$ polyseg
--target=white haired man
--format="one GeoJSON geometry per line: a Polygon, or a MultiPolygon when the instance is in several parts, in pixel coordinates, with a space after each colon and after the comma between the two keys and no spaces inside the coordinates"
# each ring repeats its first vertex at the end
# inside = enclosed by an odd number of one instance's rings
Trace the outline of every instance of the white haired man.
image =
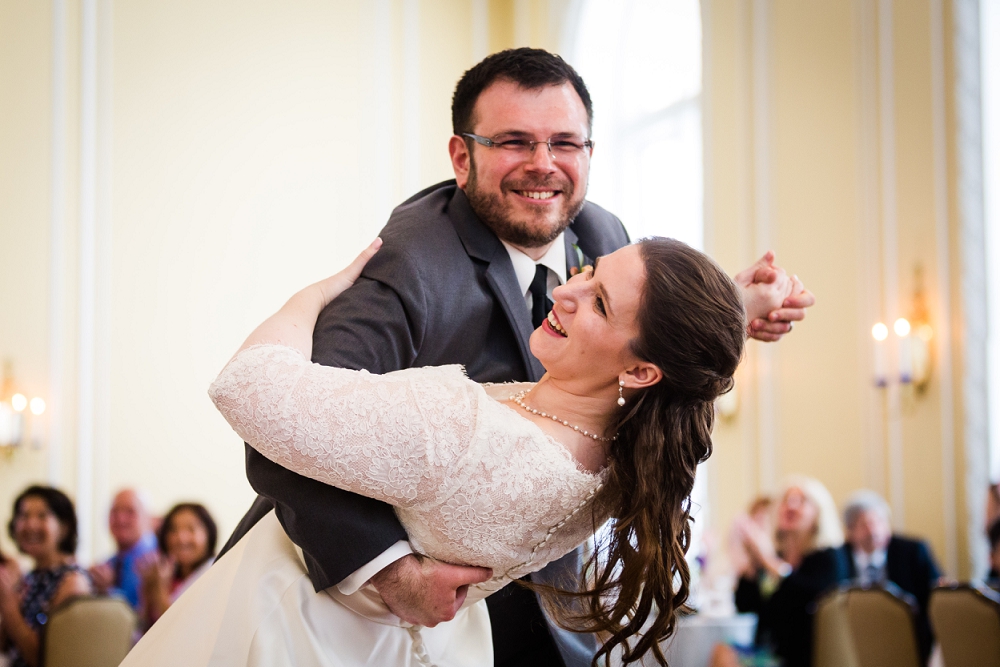
{"type": "Polygon", "coordinates": [[[115,555],[105,562],[94,566],[89,570],[94,586],[99,592],[115,594],[125,598],[133,608],[138,609],[141,578],[137,567],[144,557],[157,549],[157,540],[153,531],[148,499],[143,492],[127,488],[119,491],[114,497],[109,513],[109,528],[117,548],[115,555]]]}
{"type": "Polygon", "coordinates": [[[918,605],[917,631],[920,648],[925,660],[929,655],[933,639],[927,616],[927,606],[930,592],[942,576],[926,542],[893,534],[890,508],[884,499],[874,491],[862,490],[851,495],[845,505],[844,516],[847,538],[844,547],[849,578],[864,585],[883,585],[889,581],[914,597],[918,605]]]}

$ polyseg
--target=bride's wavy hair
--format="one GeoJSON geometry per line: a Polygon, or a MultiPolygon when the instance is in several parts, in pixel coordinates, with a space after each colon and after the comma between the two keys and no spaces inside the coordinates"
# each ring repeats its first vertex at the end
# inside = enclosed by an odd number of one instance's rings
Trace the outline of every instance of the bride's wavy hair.
{"type": "Polygon", "coordinates": [[[614,520],[607,538],[599,542],[584,571],[581,588],[567,600],[561,595],[546,597],[559,623],[568,629],[599,634],[605,641],[593,660],[595,665],[620,645],[624,664],[637,661],[650,650],[661,665],[667,664],[659,644],[675,632],[677,613],[688,599],[690,574],[685,558],[691,537],[691,497],[697,466],[711,455],[715,399],[733,387],[733,376],[743,355],[747,320],[740,292],[731,279],[707,256],[673,239],[651,238],[638,242],[646,276],[637,322],[638,336],[631,342],[634,355],[661,368],[662,381],[633,395],[621,410],[616,440],[611,443],[606,481],[595,505],[595,518],[611,516],[614,520]]]}

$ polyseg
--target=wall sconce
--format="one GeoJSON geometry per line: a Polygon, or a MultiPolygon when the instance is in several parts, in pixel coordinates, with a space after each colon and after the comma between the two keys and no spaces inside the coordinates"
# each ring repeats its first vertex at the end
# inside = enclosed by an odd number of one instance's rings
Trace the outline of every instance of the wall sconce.
{"type": "MultiPolygon", "coordinates": [[[[26,411],[35,417],[39,417],[46,411],[46,402],[40,397],[35,397],[29,400],[25,395],[16,389],[10,361],[5,361],[3,367],[2,384],[0,384],[0,450],[5,451],[8,455],[12,453],[14,448],[22,445],[30,431],[26,411]]],[[[36,446],[41,446],[41,440],[37,437],[32,439],[36,446]]]]}
{"type": "Polygon", "coordinates": [[[933,334],[925,301],[922,283],[922,272],[919,265],[915,269],[916,286],[911,312],[911,319],[899,317],[893,324],[894,341],[889,341],[889,329],[883,322],[876,323],[872,329],[872,336],[875,341],[874,363],[875,367],[875,385],[880,388],[887,387],[891,381],[896,380],[902,385],[912,386],[918,393],[922,393],[928,386],[931,373],[931,341],[933,334]],[[895,374],[890,371],[890,356],[894,356],[895,366],[895,374]]]}

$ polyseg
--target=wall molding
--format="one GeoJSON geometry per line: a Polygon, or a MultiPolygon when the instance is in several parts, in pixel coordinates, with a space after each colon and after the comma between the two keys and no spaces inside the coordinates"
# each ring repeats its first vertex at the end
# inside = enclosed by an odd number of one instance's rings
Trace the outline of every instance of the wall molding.
{"type": "Polygon", "coordinates": [[[80,540],[78,552],[93,560],[98,530],[104,523],[97,518],[103,508],[97,506],[94,499],[108,496],[110,420],[111,225],[110,221],[111,35],[110,24],[112,9],[111,0],[84,0],[81,4],[80,45],[80,128],[78,233],[79,239],[78,272],[77,405],[76,500],[80,540]]]}
{"type": "Polygon", "coordinates": [[[488,55],[490,50],[489,39],[489,5],[488,0],[472,0],[471,5],[471,26],[472,48],[472,58],[474,63],[478,63],[488,55]]]}
{"type": "Polygon", "coordinates": [[[66,0],[52,0],[52,77],[50,205],[49,291],[48,318],[49,399],[47,421],[47,479],[50,485],[62,486],[63,444],[63,432],[65,420],[65,348],[64,339],[66,324],[67,283],[66,278],[66,230],[67,150],[67,13],[66,0]]]}
{"type": "Polygon", "coordinates": [[[958,575],[955,457],[954,387],[951,332],[944,323],[952,321],[950,242],[949,234],[947,152],[945,63],[944,50],[944,13],[942,0],[930,0],[932,105],[932,138],[933,146],[935,243],[936,247],[936,291],[939,297],[936,332],[936,340],[940,391],[942,499],[942,514],[945,542],[944,563],[946,571],[953,576],[958,575]]]}
{"type": "Polygon", "coordinates": [[[407,199],[422,188],[420,173],[421,161],[421,139],[420,32],[420,0],[403,0],[402,71],[403,75],[402,92],[403,117],[402,121],[403,137],[401,144],[403,156],[403,176],[402,181],[404,193],[402,199],[407,199]]]}
{"type": "MultiPolygon", "coordinates": [[[[772,247],[773,241],[772,229],[771,134],[770,97],[772,93],[770,68],[771,30],[770,3],[766,0],[751,0],[751,83],[753,167],[753,210],[755,259],[772,247]]],[[[756,370],[757,382],[757,398],[758,486],[761,491],[771,491],[777,488],[778,481],[780,442],[778,410],[775,382],[778,356],[773,346],[757,346],[756,370]]]]}
{"type": "MultiPolygon", "coordinates": [[[[881,206],[882,256],[882,304],[889,328],[901,314],[899,303],[899,272],[895,97],[893,18],[893,0],[878,0],[878,81],[881,206]]],[[[893,511],[893,525],[898,530],[905,526],[905,499],[904,448],[901,386],[891,380],[886,388],[886,430],[888,461],[888,499],[893,511]]]]}
{"type": "Polygon", "coordinates": [[[93,549],[93,536],[94,492],[93,483],[94,441],[96,342],[95,338],[96,320],[97,223],[96,219],[97,121],[97,0],[83,0],[81,5],[80,66],[80,131],[79,258],[78,292],[77,457],[76,506],[79,519],[79,552],[89,556],[93,549]]]}
{"type": "Polygon", "coordinates": [[[956,144],[958,175],[956,189],[959,217],[962,266],[961,285],[964,341],[964,355],[962,393],[964,405],[964,428],[966,531],[971,573],[986,571],[987,549],[982,535],[985,522],[984,494],[989,482],[989,418],[987,396],[987,309],[982,137],[979,20],[979,0],[953,0],[953,11],[957,140],[956,144]]]}
{"type": "Polygon", "coordinates": [[[863,445],[860,458],[863,485],[881,495],[886,496],[884,405],[884,391],[874,386],[875,350],[868,326],[882,320],[879,193],[879,172],[878,57],[876,9],[873,0],[856,0],[854,4],[857,52],[855,56],[858,97],[858,177],[857,184],[859,215],[858,255],[861,260],[860,285],[871,285],[873,289],[863,290],[858,302],[861,325],[859,332],[859,348],[868,352],[860,355],[859,393],[864,399],[862,403],[863,445]]]}
{"type": "MultiPolygon", "coordinates": [[[[372,84],[373,94],[372,135],[375,156],[388,156],[392,155],[393,139],[393,122],[392,13],[391,0],[374,0],[371,4],[373,29],[372,52],[372,84]]],[[[374,230],[380,230],[385,224],[393,208],[392,180],[387,173],[383,178],[374,178],[374,200],[372,225],[374,230]]],[[[375,162],[368,167],[375,170],[375,162]]],[[[391,160],[386,160],[384,164],[391,164],[391,160]]]]}

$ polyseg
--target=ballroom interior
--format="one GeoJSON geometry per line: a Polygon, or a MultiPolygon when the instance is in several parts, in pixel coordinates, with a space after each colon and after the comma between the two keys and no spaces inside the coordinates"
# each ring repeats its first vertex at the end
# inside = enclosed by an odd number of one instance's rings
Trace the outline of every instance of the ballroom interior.
{"type": "MultiPolygon", "coordinates": [[[[559,53],[582,74],[594,99],[594,149],[588,198],[620,216],[631,237],[671,235],[705,251],[732,276],[768,250],[815,295],[816,304],[780,343],[749,342],[733,391],[717,402],[713,456],[698,469],[691,554],[706,581],[726,570],[729,528],[757,496],[777,493],[790,474],[821,480],[839,507],[856,489],[872,489],[889,502],[893,531],[926,539],[944,576],[961,582],[981,578],[988,568],[987,489],[1000,479],[1000,43],[1000,4],[994,0],[850,0],[808,3],[791,0],[295,0],[282,2],[234,0],[0,0],[0,402],[0,517],[6,527],[12,502],[28,484],[52,484],[73,498],[79,521],[78,560],[89,565],[114,551],[106,520],[112,496],[121,488],[142,488],[158,514],[181,500],[203,502],[227,537],[256,496],[245,478],[243,444],[213,407],[206,389],[248,332],[296,290],[341,268],[381,229],[394,207],[427,186],[450,178],[451,96],[461,74],[490,53],[526,45],[559,53]]],[[[18,553],[6,529],[0,536],[0,552],[18,553]]]]}

